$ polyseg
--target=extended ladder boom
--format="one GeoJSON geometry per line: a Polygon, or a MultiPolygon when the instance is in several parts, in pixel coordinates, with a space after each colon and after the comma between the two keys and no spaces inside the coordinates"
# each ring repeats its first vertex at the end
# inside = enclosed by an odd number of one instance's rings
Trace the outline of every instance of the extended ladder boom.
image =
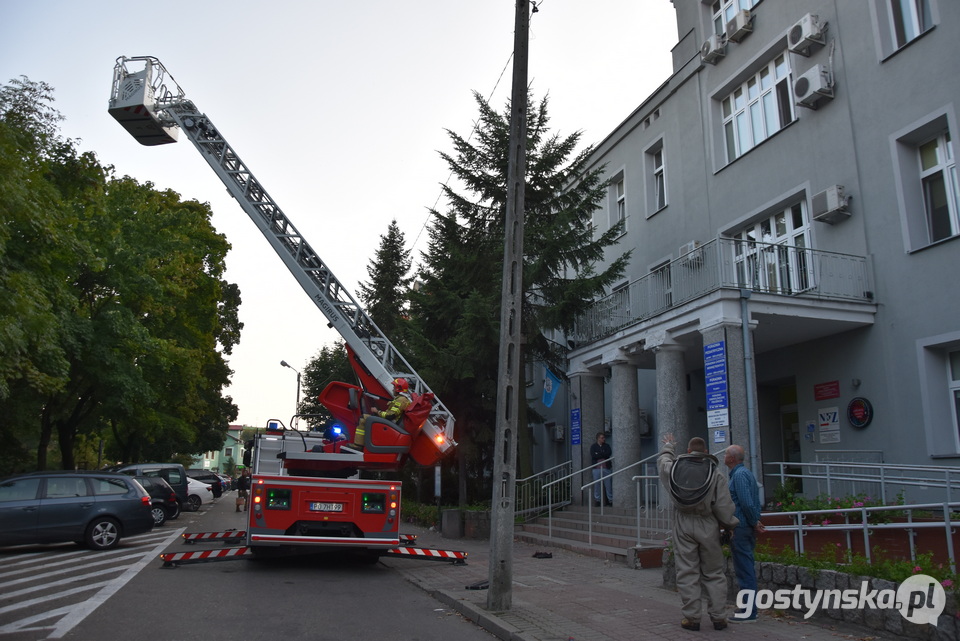
{"type": "MultiPolygon", "coordinates": [[[[292,224],[207,116],[199,111],[155,57],[121,57],[116,62],[109,112],[143,145],[154,145],[176,142],[178,129],[190,139],[233,196],[258,227],[294,276],[363,366],[385,390],[391,390],[391,381],[398,377],[405,377],[415,393],[432,392],[292,224]],[[127,63],[143,64],[142,70],[130,71],[127,63]]],[[[454,446],[453,434],[454,418],[439,399],[434,398],[433,408],[423,430],[443,453],[454,446]]]]}

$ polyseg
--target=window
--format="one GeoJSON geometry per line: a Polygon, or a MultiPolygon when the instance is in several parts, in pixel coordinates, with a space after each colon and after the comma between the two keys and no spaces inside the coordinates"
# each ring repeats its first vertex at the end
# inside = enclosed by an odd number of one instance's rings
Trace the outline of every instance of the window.
{"type": "Polygon", "coordinates": [[[233,453],[233,447],[228,447],[224,449],[224,454],[227,459],[232,458],[234,454],[233,453]]]}
{"type": "Polygon", "coordinates": [[[80,497],[89,495],[84,478],[68,477],[55,477],[47,479],[46,494],[46,498],[55,498],[80,497]]]}
{"type": "Polygon", "coordinates": [[[893,42],[896,48],[900,48],[916,38],[933,26],[929,0],[889,0],[890,20],[893,42]]]}
{"type": "Polygon", "coordinates": [[[757,4],[760,0],[715,0],[712,5],[714,28],[716,34],[721,35],[725,33],[726,24],[741,10],[750,9],[757,4]]]}
{"type": "Polygon", "coordinates": [[[948,379],[949,391],[952,402],[951,405],[953,422],[952,423],[954,431],[958,439],[960,439],[960,351],[951,351],[948,357],[948,366],[949,372],[948,379]]]}
{"type": "Polygon", "coordinates": [[[653,314],[662,311],[671,307],[673,303],[672,298],[672,282],[670,266],[670,261],[664,261],[664,262],[652,268],[650,274],[650,313],[653,314]]]}
{"type": "Polygon", "coordinates": [[[781,54],[725,97],[721,102],[727,162],[731,162],[762,142],[794,120],[793,101],[791,85],[791,72],[786,54],[781,54]]]}
{"type": "Polygon", "coordinates": [[[658,211],[666,206],[666,187],[664,174],[663,149],[661,148],[652,153],[652,179],[654,211],[658,211]]]}
{"type": "Polygon", "coordinates": [[[949,130],[919,146],[920,175],[929,239],[931,243],[957,235],[960,231],[958,220],[958,199],[960,193],[951,138],[949,130]]]}
{"type": "Polygon", "coordinates": [[[734,235],[734,261],[740,286],[770,293],[795,294],[809,289],[812,283],[811,264],[809,253],[809,229],[803,201],[777,212],[772,216],[749,226],[734,235]]]}
{"type": "Polygon", "coordinates": [[[94,478],[92,479],[95,495],[115,495],[126,494],[130,489],[122,479],[110,478],[94,478]]]}
{"type": "Polygon", "coordinates": [[[626,215],[626,208],[625,191],[624,180],[620,179],[617,183],[616,188],[617,203],[616,216],[616,222],[619,223],[625,221],[626,215]]]}
{"type": "Polygon", "coordinates": [[[915,251],[945,240],[960,236],[960,183],[958,179],[955,154],[947,113],[943,113],[918,126],[913,125],[911,129],[892,135],[897,187],[900,193],[900,210],[908,251],[915,251]]]}
{"type": "Polygon", "coordinates": [[[619,224],[622,226],[622,233],[626,233],[627,206],[625,175],[622,169],[612,178],[609,184],[609,209],[610,215],[609,224],[611,228],[619,224]]]}
{"type": "Polygon", "coordinates": [[[31,500],[36,499],[40,483],[40,479],[34,478],[32,479],[20,479],[6,482],[0,485],[0,502],[31,500]]]}
{"type": "Polygon", "coordinates": [[[960,456],[960,332],[955,332],[918,339],[919,380],[923,410],[923,425],[927,441],[928,456],[935,458],[960,456]]]}

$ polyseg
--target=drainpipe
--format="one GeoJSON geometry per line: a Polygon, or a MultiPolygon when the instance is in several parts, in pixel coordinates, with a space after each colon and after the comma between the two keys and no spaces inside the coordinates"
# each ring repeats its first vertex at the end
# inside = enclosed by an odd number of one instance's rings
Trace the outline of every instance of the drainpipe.
{"type": "Polygon", "coordinates": [[[745,383],[746,389],[747,415],[750,467],[758,481],[760,504],[765,502],[762,471],[760,467],[761,458],[758,450],[759,442],[759,436],[756,415],[756,387],[754,377],[754,356],[749,321],[748,301],[751,296],[751,289],[740,288],[742,338],[744,354],[745,383]]]}

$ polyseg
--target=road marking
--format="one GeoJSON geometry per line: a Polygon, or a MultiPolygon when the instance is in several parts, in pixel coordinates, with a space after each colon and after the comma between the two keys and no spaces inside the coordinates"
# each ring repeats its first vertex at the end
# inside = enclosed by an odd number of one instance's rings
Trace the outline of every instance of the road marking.
{"type": "Polygon", "coordinates": [[[161,553],[175,541],[179,539],[186,528],[185,527],[177,530],[155,547],[153,553],[145,554],[141,560],[127,569],[123,574],[109,583],[95,595],[72,609],[70,613],[59,621],[55,629],[48,637],[50,639],[61,638],[133,578],[149,563],[154,561],[161,553]]]}

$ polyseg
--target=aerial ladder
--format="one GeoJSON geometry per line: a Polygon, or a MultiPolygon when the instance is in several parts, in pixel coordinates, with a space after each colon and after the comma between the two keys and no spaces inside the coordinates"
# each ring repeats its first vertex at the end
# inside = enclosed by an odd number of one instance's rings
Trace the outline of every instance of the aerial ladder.
{"type": "Polygon", "coordinates": [[[115,67],[108,111],[139,143],[148,146],[176,143],[181,131],[192,143],[262,233],[334,330],[344,339],[348,358],[359,385],[333,381],[318,398],[346,433],[342,437],[329,431],[288,430],[280,421],[270,420],[265,432],[258,434],[247,454],[253,473],[246,544],[251,548],[281,546],[358,547],[377,553],[396,551],[404,539],[398,532],[400,482],[356,479],[359,470],[396,470],[410,459],[423,466],[435,465],[457,445],[453,438],[454,418],[299,232],[206,114],[198,109],[156,57],[118,57],[115,67]],[[377,417],[374,412],[392,397],[392,382],[399,377],[407,380],[413,401],[397,424],[377,417]],[[351,447],[353,434],[362,417],[367,414],[364,448],[351,447]]]}

